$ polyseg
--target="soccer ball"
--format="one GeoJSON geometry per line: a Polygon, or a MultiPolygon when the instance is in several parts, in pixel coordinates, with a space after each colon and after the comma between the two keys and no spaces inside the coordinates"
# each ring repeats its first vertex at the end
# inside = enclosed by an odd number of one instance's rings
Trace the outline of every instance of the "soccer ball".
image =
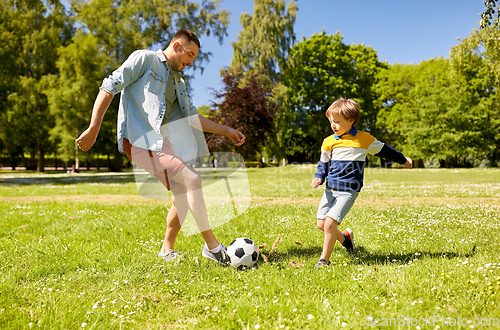
{"type": "Polygon", "coordinates": [[[232,242],[231,242],[227,248],[227,253],[230,258],[230,264],[235,267],[239,269],[249,268],[253,266],[257,261],[259,256],[259,251],[257,246],[251,239],[247,238],[237,238],[232,242]]]}

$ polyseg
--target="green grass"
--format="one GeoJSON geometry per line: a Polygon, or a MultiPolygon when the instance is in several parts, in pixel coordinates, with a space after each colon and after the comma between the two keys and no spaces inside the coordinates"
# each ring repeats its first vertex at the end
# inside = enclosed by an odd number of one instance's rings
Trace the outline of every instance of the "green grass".
{"type": "Polygon", "coordinates": [[[166,329],[170,328],[193,329],[317,329],[416,328],[419,321],[421,329],[461,328],[452,322],[483,322],[483,329],[500,328],[500,171],[496,169],[422,170],[367,168],[364,189],[340,228],[348,226],[354,230],[358,251],[350,256],[340,244],[335,247],[330,268],[317,269],[313,266],[321,252],[323,235],[316,227],[315,212],[323,189],[309,188],[315,167],[298,165],[281,168],[247,169],[253,203],[244,215],[213,229],[221,243],[227,244],[237,237],[250,237],[258,244],[266,244],[262,251],[269,259],[269,265],[261,258],[254,269],[243,271],[218,266],[200,256],[203,242],[199,235],[179,235],[175,247],[185,252],[178,264],[168,264],[157,257],[164,233],[166,215],[171,202],[148,200],[138,196],[133,174],[30,175],[0,174],[0,328],[5,329],[166,329]],[[277,237],[282,239],[274,253],[269,253],[277,237]]]}

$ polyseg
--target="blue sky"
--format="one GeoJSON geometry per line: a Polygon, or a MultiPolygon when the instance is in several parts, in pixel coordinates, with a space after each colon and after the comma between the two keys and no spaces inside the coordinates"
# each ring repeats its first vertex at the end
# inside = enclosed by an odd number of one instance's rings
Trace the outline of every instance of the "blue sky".
{"type": "MultiPolygon", "coordinates": [[[[298,42],[324,29],[327,34],[335,34],[338,30],[344,37],[344,44],[363,44],[372,47],[377,53],[380,61],[386,61],[390,64],[399,63],[419,63],[425,60],[441,56],[448,59],[451,47],[459,43],[459,38],[466,38],[474,28],[479,27],[480,15],[484,7],[483,0],[358,0],[354,1],[344,0],[297,0],[298,10],[294,29],[298,42]]],[[[210,105],[214,100],[212,88],[218,90],[222,88],[220,69],[230,65],[233,53],[231,41],[236,41],[241,28],[239,21],[241,13],[246,12],[253,15],[253,0],[224,0],[221,7],[232,12],[227,36],[221,46],[215,38],[204,38],[200,39],[203,51],[209,51],[214,54],[205,68],[204,73],[196,72],[191,82],[193,89],[191,100],[195,106],[210,105]]]]}

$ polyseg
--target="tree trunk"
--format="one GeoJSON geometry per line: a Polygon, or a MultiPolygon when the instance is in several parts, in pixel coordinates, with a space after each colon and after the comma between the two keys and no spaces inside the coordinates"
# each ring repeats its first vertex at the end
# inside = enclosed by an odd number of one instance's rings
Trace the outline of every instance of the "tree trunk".
{"type": "Polygon", "coordinates": [[[37,154],[38,152],[37,168],[37,172],[44,172],[45,162],[45,153],[43,144],[39,144],[37,154]]]}

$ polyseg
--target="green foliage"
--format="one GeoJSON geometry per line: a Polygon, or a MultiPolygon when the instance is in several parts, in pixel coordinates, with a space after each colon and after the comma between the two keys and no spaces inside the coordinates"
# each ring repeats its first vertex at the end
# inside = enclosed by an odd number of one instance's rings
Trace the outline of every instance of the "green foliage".
{"type": "Polygon", "coordinates": [[[487,155],[491,155],[492,147],[485,134],[484,127],[488,125],[488,118],[484,112],[484,105],[479,104],[485,100],[481,98],[478,105],[477,91],[467,84],[463,77],[452,70],[449,60],[438,58],[422,62],[417,65],[395,65],[380,74],[380,79],[377,89],[380,97],[379,101],[382,107],[379,113],[378,124],[387,132],[386,136],[389,142],[402,150],[409,156],[418,159],[436,159],[444,161],[455,158],[480,157],[487,155]]]}
{"type": "Polygon", "coordinates": [[[343,37],[338,32],[334,35],[327,35],[324,30],[321,34],[317,33],[292,47],[282,74],[282,83],[288,87],[289,101],[289,106],[294,113],[294,117],[288,127],[287,139],[289,148],[293,148],[292,154],[309,154],[309,161],[316,161],[317,156],[323,139],[332,133],[325,112],[334,100],[343,97],[356,99],[360,104],[362,109],[361,120],[359,128],[370,131],[375,132],[375,120],[377,112],[373,104],[374,97],[372,86],[379,70],[387,66],[379,61],[375,51],[370,47],[362,45],[347,45],[342,42],[343,37]]]}
{"type": "MultiPolygon", "coordinates": [[[[52,82],[51,89],[48,93],[51,104],[51,113],[56,117],[56,125],[51,131],[52,140],[58,142],[58,149],[61,156],[66,161],[74,157],[75,153],[74,139],[87,128],[94,101],[103,79],[120,65],[134,50],[148,48],[154,45],[166,48],[170,40],[179,29],[189,28],[200,37],[213,35],[218,36],[220,43],[225,35],[230,13],[224,10],[217,11],[220,1],[208,1],[201,4],[193,1],[125,1],[113,2],[101,0],[70,0],[74,23],[80,28],[69,46],[60,49],[57,67],[60,73],[52,82]]],[[[103,122],[97,144],[83,157],[93,157],[95,153],[114,154],[116,160],[112,166],[116,170],[121,170],[121,156],[116,149],[116,129],[117,111],[109,111],[103,122]]],[[[203,63],[207,61],[212,53],[200,51],[194,69],[203,69],[203,63]]],[[[118,105],[118,97],[113,100],[110,109],[116,109],[118,105]]]]}
{"type": "MultiPolygon", "coordinates": [[[[297,4],[292,0],[285,6],[285,0],[255,0],[253,16],[247,13],[243,13],[240,18],[240,23],[243,29],[239,33],[237,42],[232,42],[234,52],[230,68],[237,71],[241,68],[246,71],[264,72],[275,84],[270,97],[277,106],[273,119],[274,127],[270,130],[274,134],[266,134],[267,138],[272,138],[273,142],[259,147],[257,153],[275,155],[280,159],[286,156],[287,151],[285,138],[287,125],[291,118],[289,109],[286,105],[286,87],[280,84],[281,78],[281,71],[291,48],[295,40],[294,25],[298,9],[297,4]]],[[[220,74],[225,75],[224,69],[220,74]]]]}
{"type": "Polygon", "coordinates": [[[411,157],[422,160],[431,159],[440,160],[446,167],[454,164],[469,165],[476,165],[483,159],[498,160],[499,138],[498,133],[500,126],[497,114],[499,109],[499,98],[497,84],[499,80],[497,59],[500,54],[496,38],[499,34],[495,28],[476,30],[458,45],[452,48],[450,60],[440,58],[424,61],[417,65],[402,65],[396,64],[378,74],[378,82],[375,89],[379,97],[377,105],[380,109],[377,123],[384,134],[385,141],[394,145],[411,157]]]}
{"type": "Polygon", "coordinates": [[[48,133],[53,124],[54,120],[49,111],[48,103],[45,92],[48,87],[47,76],[57,72],[55,64],[58,57],[57,48],[68,43],[72,30],[62,4],[58,1],[45,2],[41,1],[16,1],[11,0],[2,2],[1,9],[3,19],[0,28],[0,33],[2,37],[3,50],[0,56],[2,60],[0,64],[1,80],[0,85],[2,100],[0,104],[0,137],[6,150],[9,154],[20,153],[31,153],[31,160],[26,163],[27,168],[36,166],[38,171],[43,171],[45,152],[51,150],[51,145],[48,140],[48,133]]]}
{"type": "MultiPolygon", "coordinates": [[[[51,132],[52,141],[58,142],[58,154],[63,161],[68,161],[75,156],[75,139],[88,125],[95,98],[94,92],[98,90],[105,72],[105,65],[109,60],[104,54],[100,52],[97,37],[91,34],[85,34],[78,30],[69,46],[59,49],[59,58],[57,62],[59,73],[57,77],[53,75],[52,86],[47,92],[50,104],[50,109],[56,123],[51,132]]],[[[107,121],[102,132],[106,141],[112,142],[113,125],[107,121]]],[[[96,149],[102,152],[106,150],[106,145],[96,145],[96,149]]],[[[108,148],[117,149],[108,143],[108,148]]]]}
{"type": "Polygon", "coordinates": [[[285,0],[254,0],[254,12],[252,16],[247,13],[243,13],[240,18],[240,23],[243,28],[239,33],[237,42],[232,42],[234,52],[231,67],[234,69],[241,67],[245,70],[255,69],[259,71],[264,71],[274,82],[279,81],[279,69],[281,69],[285,61],[289,51],[295,41],[295,36],[293,28],[298,8],[294,0],[291,0],[285,8],[285,0]]]}
{"type": "MultiPolygon", "coordinates": [[[[237,147],[236,152],[241,153],[245,160],[251,160],[255,158],[270,141],[274,135],[274,131],[275,125],[274,121],[277,110],[277,104],[271,97],[274,86],[267,76],[254,70],[245,72],[241,69],[237,70],[228,69],[223,79],[224,89],[216,93],[216,98],[223,102],[214,104],[214,109],[211,115],[212,120],[239,130],[245,134],[246,138],[245,143],[241,146],[237,147]]],[[[224,151],[236,149],[231,142],[224,135],[208,135],[207,142],[211,151],[224,151]]]]}
{"type": "Polygon", "coordinates": [[[499,27],[500,21],[500,12],[498,6],[498,0],[484,0],[485,7],[485,11],[481,14],[481,20],[480,25],[481,29],[484,29],[490,26],[494,26],[499,27]]]}

